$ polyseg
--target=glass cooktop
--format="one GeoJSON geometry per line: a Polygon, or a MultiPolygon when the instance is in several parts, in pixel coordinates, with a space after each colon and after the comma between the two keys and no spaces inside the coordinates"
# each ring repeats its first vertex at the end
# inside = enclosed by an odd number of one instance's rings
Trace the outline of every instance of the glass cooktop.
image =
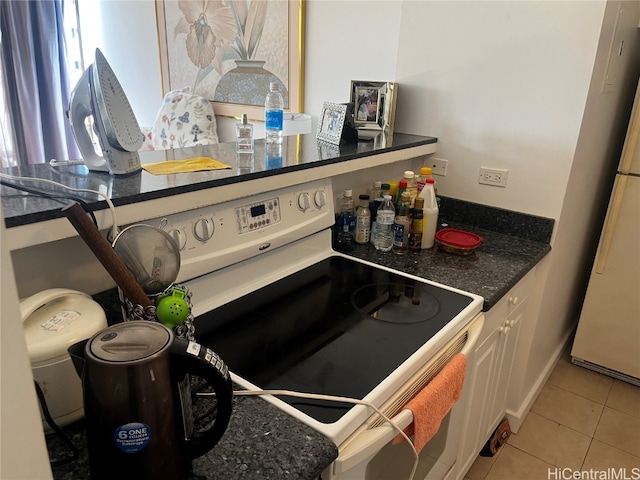
{"type": "MultiPolygon", "coordinates": [[[[410,356],[473,301],[470,297],[339,256],[333,256],[198,317],[196,321],[196,335],[199,342],[213,349],[227,364],[231,371],[263,389],[283,389],[362,399],[410,356]]],[[[321,422],[333,423],[348,411],[352,405],[287,397],[279,398],[321,422]]]]}

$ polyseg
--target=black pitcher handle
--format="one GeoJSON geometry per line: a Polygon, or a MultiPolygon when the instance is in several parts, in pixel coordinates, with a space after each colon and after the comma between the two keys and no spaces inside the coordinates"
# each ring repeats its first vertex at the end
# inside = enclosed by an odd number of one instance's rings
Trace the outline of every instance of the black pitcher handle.
{"type": "Polygon", "coordinates": [[[217,354],[210,349],[197,343],[181,338],[175,337],[171,351],[173,359],[172,364],[176,368],[177,378],[182,378],[186,374],[196,375],[208,382],[216,396],[217,404],[216,418],[212,426],[204,432],[195,432],[190,440],[186,440],[186,449],[191,458],[197,458],[207,453],[219,442],[229,423],[232,410],[233,386],[227,366],[217,354]]]}

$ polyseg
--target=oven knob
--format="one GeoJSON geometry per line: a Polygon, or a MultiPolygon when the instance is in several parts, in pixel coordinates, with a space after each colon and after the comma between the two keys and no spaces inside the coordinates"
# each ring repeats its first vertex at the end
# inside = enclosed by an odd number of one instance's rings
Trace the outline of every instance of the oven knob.
{"type": "Polygon", "coordinates": [[[168,231],[168,234],[173,238],[175,242],[178,246],[180,251],[181,251],[185,248],[186,244],[186,236],[182,230],[183,229],[175,228],[177,229],[172,229],[168,231]]]}
{"type": "Polygon", "coordinates": [[[203,243],[207,242],[213,236],[215,229],[215,225],[212,219],[208,218],[199,218],[195,223],[193,227],[193,234],[195,238],[199,241],[203,243]]]}
{"type": "Polygon", "coordinates": [[[319,190],[314,193],[314,196],[313,198],[315,206],[320,209],[324,206],[326,205],[326,195],[324,190],[319,190]]]}
{"type": "Polygon", "coordinates": [[[300,194],[299,193],[297,201],[299,209],[304,212],[310,208],[310,197],[308,192],[304,192],[300,194]]]}

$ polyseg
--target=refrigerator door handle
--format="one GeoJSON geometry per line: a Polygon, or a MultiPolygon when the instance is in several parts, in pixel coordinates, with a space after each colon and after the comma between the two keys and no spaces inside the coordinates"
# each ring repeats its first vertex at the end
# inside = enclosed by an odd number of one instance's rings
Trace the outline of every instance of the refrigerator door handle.
{"type": "Polygon", "coordinates": [[[613,191],[603,230],[600,247],[598,249],[595,264],[595,273],[602,274],[604,271],[616,228],[616,226],[620,212],[624,192],[628,176],[620,174],[616,176],[616,180],[613,191]]]}

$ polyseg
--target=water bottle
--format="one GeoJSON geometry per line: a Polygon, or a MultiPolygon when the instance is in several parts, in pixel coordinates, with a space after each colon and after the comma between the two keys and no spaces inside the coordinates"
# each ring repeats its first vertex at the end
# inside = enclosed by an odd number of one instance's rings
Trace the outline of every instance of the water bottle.
{"type": "Polygon", "coordinates": [[[279,90],[279,85],[275,82],[271,82],[269,92],[266,97],[265,104],[265,128],[266,132],[265,137],[265,141],[267,144],[274,143],[282,143],[283,133],[283,115],[284,103],[283,98],[279,90]]]}
{"type": "Polygon", "coordinates": [[[377,211],[377,216],[376,220],[377,228],[375,241],[374,245],[376,249],[385,252],[391,251],[393,244],[393,229],[395,217],[395,209],[391,200],[392,199],[391,195],[384,195],[384,202],[377,211]]]}
{"type": "Polygon", "coordinates": [[[390,188],[388,184],[383,184],[377,180],[371,189],[370,200],[371,220],[370,243],[375,245],[375,239],[377,228],[377,221],[376,223],[377,212],[379,208],[384,202],[384,195],[389,193],[390,188]],[[386,192],[383,193],[383,186],[387,187],[386,188],[386,192]]]}
{"type": "Polygon", "coordinates": [[[411,226],[411,206],[410,193],[405,191],[402,195],[394,221],[394,227],[393,252],[399,255],[407,254],[408,249],[408,242],[411,226]]]}
{"type": "Polygon", "coordinates": [[[340,200],[338,217],[337,222],[337,248],[350,250],[353,246],[353,239],[355,232],[356,217],[355,216],[354,202],[351,189],[347,189],[343,191],[343,196],[340,200]]]}

